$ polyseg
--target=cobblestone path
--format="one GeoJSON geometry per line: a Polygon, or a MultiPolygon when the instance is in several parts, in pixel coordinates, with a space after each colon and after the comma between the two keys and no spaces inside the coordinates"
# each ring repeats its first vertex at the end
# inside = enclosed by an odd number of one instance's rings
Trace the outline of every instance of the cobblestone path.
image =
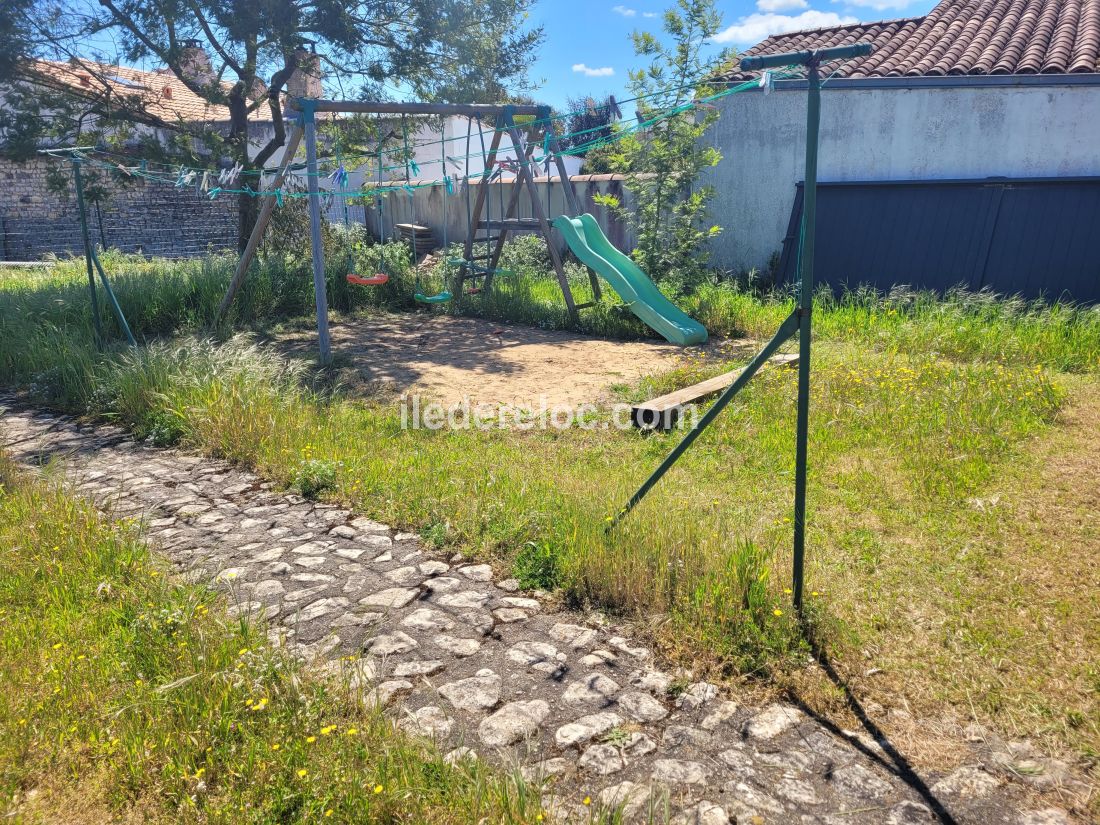
{"type": "Polygon", "coordinates": [[[1080,794],[1082,788],[1061,763],[1044,758],[1023,744],[989,738],[973,747],[973,761],[949,774],[907,778],[880,743],[863,733],[837,731],[789,703],[750,708],[707,682],[685,680],[661,669],[649,650],[610,625],[594,626],[495,576],[490,566],[436,557],[413,536],[343,510],[277,491],[259,478],[216,460],[136,444],[117,428],[84,425],[63,417],[15,409],[4,412],[0,434],[10,454],[30,466],[60,460],[68,482],[114,517],[140,517],[150,541],[186,575],[222,584],[230,593],[231,610],[263,616],[277,636],[302,657],[325,661],[360,652],[356,675],[367,701],[382,703],[404,729],[436,739],[455,758],[483,758],[520,767],[531,780],[545,779],[555,814],[564,820],[590,821],[585,796],[596,806],[622,806],[628,820],[686,823],[998,823],[1055,825],[1077,821],[1064,810],[1035,802],[1032,791],[1060,784],[1080,794]]]}

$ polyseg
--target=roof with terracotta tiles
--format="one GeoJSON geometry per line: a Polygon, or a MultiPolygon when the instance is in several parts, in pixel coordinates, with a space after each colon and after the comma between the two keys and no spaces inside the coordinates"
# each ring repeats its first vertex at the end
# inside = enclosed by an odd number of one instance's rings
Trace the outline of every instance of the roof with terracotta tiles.
{"type": "MultiPolygon", "coordinates": [[[[927,16],[850,25],[773,35],[745,52],[742,56],[775,54],[867,42],[874,43],[875,49],[870,56],[823,66],[823,74],[851,78],[968,75],[1014,75],[1085,73],[1100,72],[1100,0],[942,0],[927,16]]],[[[753,75],[735,70],[720,74],[721,79],[740,80],[753,75]]]]}
{"type": "MultiPolygon", "coordinates": [[[[169,124],[229,122],[230,117],[228,107],[212,104],[193,92],[168,69],[148,71],[81,60],[63,62],[35,60],[24,68],[24,74],[41,83],[108,105],[114,105],[121,109],[144,112],[152,119],[169,124]]],[[[249,116],[250,121],[259,122],[269,119],[267,106],[261,106],[249,116]]],[[[227,91],[231,85],[222,83],[227,91]]]]}

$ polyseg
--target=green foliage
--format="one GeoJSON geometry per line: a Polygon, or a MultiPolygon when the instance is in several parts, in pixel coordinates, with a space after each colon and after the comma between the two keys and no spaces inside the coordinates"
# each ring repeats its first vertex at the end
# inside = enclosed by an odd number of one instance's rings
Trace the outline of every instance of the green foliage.
{"type": "Polygon", "coordinates": [[[549,543],[532,540],[523,544],[517,551],[513,567],[516,576],[522,587],[532,589],[557,590],[563,583],[564,578],[560,563],[560,552],[549,543]]]}
{"type": "MultiPolygon", "coordinates": [[[[560,144],[567,153],[574,147],[581,146],[592,141],[607,139],[612,135],[612,125],[614,118],[611,97],[606,95],[603,100],[598,101],[591,97],[567,98],[566,108],[571,113],[565,122],[566,136],[561,139],[560,144]]],[[[586,156],[587,152],[581,151],[581,156],[586,156]]]]}
{"type": "Polygon", "coordinates": [[[337,463],[333,461],[308,458],[300,463],[293,473],[292,485],[304,497],[310,499],[316,499],[324,492],[332,490],[336,487],[337,463]]]}
{"type": "Polygon", "coordinates": [[[610,196],[597,197],[597,201],[610,208],[635,231],[637,243],[631,257],[655,280],[668,280],[673,291],[689,290],[708,278],[707,240],[722,230],[707,219],[707,205],[713,194],[713,187],[697,185],[701,171],[716,166],[721,159],[720,151],[704,142],[704,136],[717,117],[715,109],[696,110],[691,101],[714,91],[699,79],[726,60],[724,53],[710,59],[705,56],[705,44],[720,29],[721,17],[711,0],[678,0],[678,7],[665,12],[662,26],[670,41],[667,45],[650,33],[634,32],[635,53],[651,61],[647,67],[630,72],[631,90],[637,96],[648,96],[640,111],[645,119],[673,113],[639,132],[631,133],[607,149],[606,162],[612,171],[626,174],[629,199],[625,204],[610,196]]]}

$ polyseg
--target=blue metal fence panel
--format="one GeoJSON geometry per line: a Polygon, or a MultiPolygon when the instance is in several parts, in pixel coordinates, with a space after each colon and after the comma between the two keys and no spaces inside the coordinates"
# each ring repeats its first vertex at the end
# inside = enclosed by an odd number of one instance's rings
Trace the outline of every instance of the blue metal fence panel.
{"type": "MultiPolygon", "coordinates": [[[[973,290],[987,288],[1004,295],[1069,299],[1084,303],[1100,303],[1100,178],[998,179],[973,180],[819,183],[819,205],[815,269],[819,280],[838,290],[869,285],[883,292],[899,285],[942,292],[960,286],[973,290]]],[[[793,281],[802,203],[800,183],[780,264],[781,279],[793,281]]]]}

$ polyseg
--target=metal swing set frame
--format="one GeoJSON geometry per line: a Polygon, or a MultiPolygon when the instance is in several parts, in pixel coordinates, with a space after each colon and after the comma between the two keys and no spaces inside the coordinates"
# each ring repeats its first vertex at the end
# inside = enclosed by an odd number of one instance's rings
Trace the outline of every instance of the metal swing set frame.
{"type": "MultiPolygon", "coordinates": [[[[456,282],[460,295],[465,282],[475,278],[485,278],[478,292],[488,291],[509,233],[535,231],[544,238],[571,320],[576,324],[579,310],[594,304],[577,304],[564,271],[561,254],[551,235],[551,220],[537,194],[532,153],[534,142],[526,141],[515,117],[534,117],[534,124],[543,127],[548,155],[552,158],[563,186],[567,208],[573,217],[581,214],[576,192],[566,171],[549,107],[534,105],[459,104],[411,102],[402,103],[294,98],[289,102],[296,121],[288,137],[282,162],[269,189],[282,187],[302,140],[305,144],[312,259],[320,362],[328,365],[332,358],[321,229],[321,192],[319,188],[316,117],[318,113],[372,114],[376,115],[463,116],[475,119],[493,118],[495,125],[492,142],[483,156],[486,170],[496,167],[502,134],[508,134],[516,153],[516,182],[504,212],[498,220],[482,219],[487,207],[487,180],[483,178],[468,218],[468,227],[456,282]],[[522,189],[529,191],[533,219],[515,217],[522,189]],[[486,265],[477,265],[473,246],[480,241],[491,245],[486,265]],[[474,237],[480,230],[486,230],[486,238],[474,237]]],[[[276,197],[264,198],[260,213],[217,312],[219,319],[227,311],[246,276],[276,206],[276,197]]],[[[597,277],[589,272],[594,298],[598,301],[601,294],[597,277]]]]}

